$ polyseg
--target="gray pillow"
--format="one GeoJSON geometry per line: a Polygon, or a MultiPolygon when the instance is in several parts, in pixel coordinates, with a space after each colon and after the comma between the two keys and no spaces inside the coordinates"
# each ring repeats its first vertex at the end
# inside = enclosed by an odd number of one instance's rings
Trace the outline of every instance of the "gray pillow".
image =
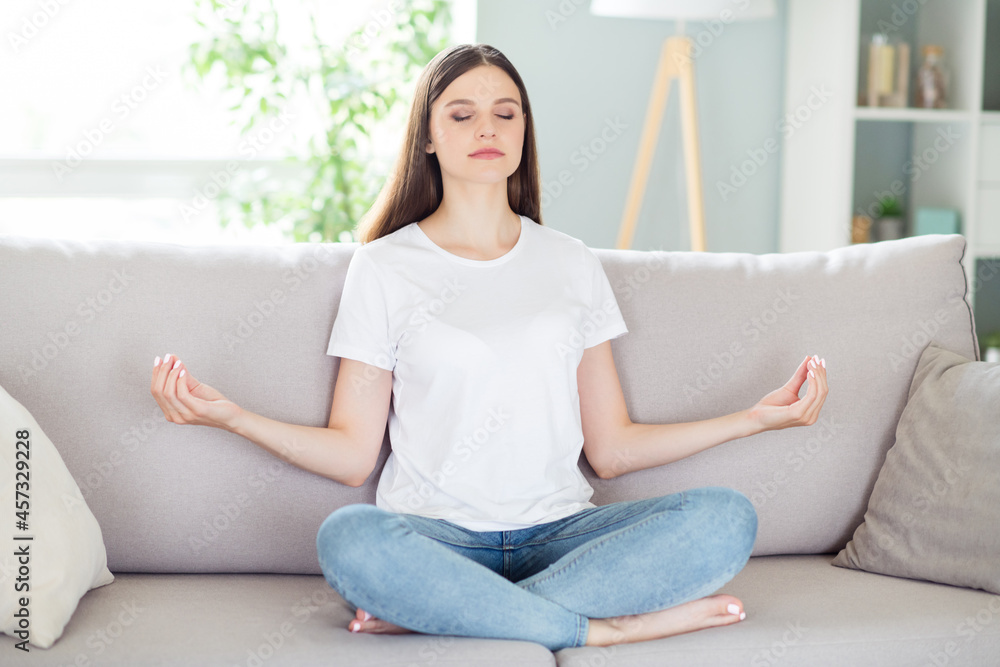
{"type": "Polygon", "coordinates": [[[975,362],[932,344],[923,350],[910,386],[908,398],[897,427],[895,443],[888,452],[871,495],[863,523],[833,561],[833,565],[884,574],[981,589],[1000,594],[1000,363],[975,362]]]}

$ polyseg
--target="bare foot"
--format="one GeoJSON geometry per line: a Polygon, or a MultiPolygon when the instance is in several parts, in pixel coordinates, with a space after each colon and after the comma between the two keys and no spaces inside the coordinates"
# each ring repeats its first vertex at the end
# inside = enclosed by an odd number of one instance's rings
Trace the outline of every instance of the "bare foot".
{"type": "Polygon", "coordinates": [[[351,632],[365,632],[381,634],[395,634],[412,633],[413,631],[377,618],[369,614],[359,607],[356,614],[356,619],[351,621],[348,627],[351,632]]]}
{"type": "Polygon", "coordinates": [[[731,624],[743,620],[746,616],[740,600],[732,596],[719,594],[692,601],[666,609],[642,614],[596,619],[589,619],[589,629],[586,645],[599,646],[636,642],[681,634],[706,628],[731,624]]]}

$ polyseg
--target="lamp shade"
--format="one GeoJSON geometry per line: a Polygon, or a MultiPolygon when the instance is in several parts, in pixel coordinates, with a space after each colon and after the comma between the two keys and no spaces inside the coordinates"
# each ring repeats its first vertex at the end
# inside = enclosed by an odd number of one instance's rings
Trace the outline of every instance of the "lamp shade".
{"type": "Polygon", "coordinates": [[[592,0],[590,7],[591,13],[599,16],[650,19],[690,20],[694,21],[715,19],[744,20],[769,17],[775,14],[775,0],[592,0]]]}

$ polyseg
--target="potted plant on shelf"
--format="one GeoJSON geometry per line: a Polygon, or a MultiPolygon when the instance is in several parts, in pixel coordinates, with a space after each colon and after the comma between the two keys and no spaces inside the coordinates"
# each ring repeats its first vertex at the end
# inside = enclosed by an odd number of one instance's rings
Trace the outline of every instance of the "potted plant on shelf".
{"type": "Polygon", "coordinates": [[[989,362],[1000,362],[1000,329],[987,335],[983,341],[984,355],[983,360],[989,362]]]}
{"type": "Polygon", "coordinates": [[[879,198],[879,202],[881,211],[876,224],[876,233],[879,241],[898,239],[903,236],[904,224],[904,214],[900,202],[896,197],[890,195],[879,198]]]}

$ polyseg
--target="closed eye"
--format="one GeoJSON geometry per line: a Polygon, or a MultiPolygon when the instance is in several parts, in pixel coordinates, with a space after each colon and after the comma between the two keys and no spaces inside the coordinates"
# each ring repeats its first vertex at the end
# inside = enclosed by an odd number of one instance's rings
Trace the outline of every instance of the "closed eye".
{"type": "MultiPolygon", "coordinates": [[[[453,119],[458,122],[462,122],[472,117],[470,116],[472,115],[463,117],[453,116],[453,119]]],[[[498,114],[498,116],[504,119],[509,120],[513,119],[515,115],[504,115],[498,114]]]]}

